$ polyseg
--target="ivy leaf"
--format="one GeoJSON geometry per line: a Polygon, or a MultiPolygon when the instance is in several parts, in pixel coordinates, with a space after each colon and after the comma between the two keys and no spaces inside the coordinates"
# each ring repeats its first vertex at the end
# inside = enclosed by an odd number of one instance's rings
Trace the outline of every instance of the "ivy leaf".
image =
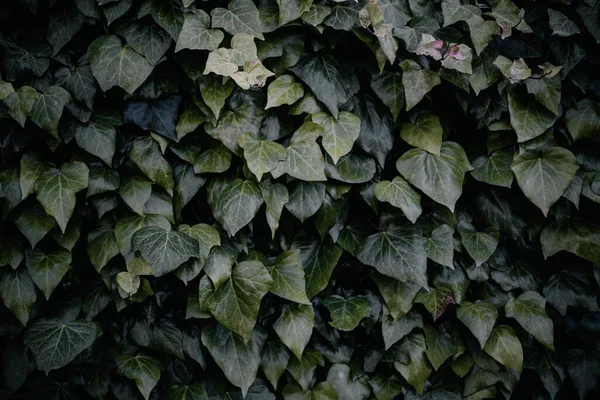
{"type": "Polygon", "coordinates": [[[5,305],[19,320],[23,326],[26,326],[29,319],[29,316],[37,297],[34,284],[26,268],[17,268],[16,270],[10,271],[0,271],[0,297],[5,305]]]}
{"type": "Polygon", "coordinates": [[[47,213],[56,219],[63,233],[65,232],[67,224],[72,215],[76,203],[75,194],[88,186],[88,178],[89,170],[87,166],[81,162],[75,161],[70,163],[65,163],[60,169],[52,168],[45,171],[38,179],[35,184],[35,190],[37,194],[37,199],[47,213]]]}
{"type": "Polygon", "coordinates": [[[400,380],[397,376],[393,375],[389,377],[385,377],[381,375],[374,375],[369,381],[370,386],[373,388],[373,392],[377,400],[392,400],[401,393],[403,388],[402,384],[400,380]]]}
{"type": "Polygon", "coordinates": [[[522,189],[527,198],[537,206],[546,217],[550,208],[561,196],[566,189],[578,170],[579,166],[573,154],[564,148],[557,147],[544,150],[532,151],[527,151],[521,154],[515,156],[511,167],[515,175],[520,188],[522,189]]]}
{"type": "Polygon", "coordinates": [[[307,390],[314,384],[317,365],[324,365],[324,360],[322,354],[313,349],[307,349],[304,353],[301,359],[291,357],[288,365],[287,370],[303,389],[303,390],[307,390]]]}
{"type": "Polygon", "coordinates": [[[116,122],[110,115],[96,114],[85,124],[77,124],[74,133],[78,146],[90,153],[98,157],[108,166],[112,166],[112,162],[116,147],[116,139],[117,133],[114,127],[116,122]]]}
{"type": "Polygon", "coordinates": [[[410,183],[418,188],[435,201],[446,206],[452,211],[461,195],[465,172],[473,170],[462,147],[454,142],[443,142],[439,157],[421,149],[412,149],[403,154],[396,163],[396,168],[410,183]]]}
{"type": "Polygon", "coordinates": [[[321,382],[317,384],[310,390],[303,390],[302,387],[294,382],[289,382],[284,388],[282,393],[284,400],[337,400],[338,396],[333,386],[327,382],[321,382]]]}
{"type": "Polygon", "coordinates": [[[420,203],[420,195],[402,178],[398,176],[391,181],[381,181],[375,186],[374,193],[378,200],[383,202],[385,201],[402,210],[404,214],[413,224],[421,214],[422,210],[420,203]]]}
{"type": "Polygon", "coordinates": [[[565,116],[565,121],[568,129],[574,141],[577,141],[584,138],[598,141],[595,133],[600,129],[600,108],[598,103],[588,98],[586,98],[577,103],[576,107],[568,110],[565,116]]]}
{"type": "Polygon", "coordinates": [[[112,229],[108,228],[100,228],[88,234],[88,238],[87,251],[90,258],[90,261],[97,271],[100,272],[105,265],[115,256],[120,253],[116,238],[112,229]]]}
{"type": "Polygon", "coordinates": [[[292,250],[299,250],[303,267],[304,266],[306,285],[306,296],[311,299],[325,288],[329,282],[332,272],[341,256],[343,251],[341,247],[326,240],[324,241],[295,242],[292,246],[292,250]]]}
{"type": "Polygon", "coordinates": [[[595,385],[591,385],[597,381],[600,374],[600,357],[597,351],[586,351],[578,349],[570,349],[568,352],[567,367],[567,371],[571,380],[576,388],[580,398],[585,398],[593,389],[595,385]]]}
{"type": "Polygon", "coordinates": [[[260,365],[266,377],[273,387],[275,389],[277,389],[279,380],[285,371],[289,360],[290,356],[285,347],[280,341],[274,340],[266,343],[263,349],[260,365]]]}
{"type": "Polygon", "coordinates": [[[132,355],[118,355],[115,359],[119,374],[135,380],[138,389],[144,398],[148,400],[153,389],[159,381],[161,375],[160,368],[160,363],[155,359],[147,355],[141,353],[134,356],[132,355]]]}
{"type": "Polygon", "coordinates": [[[25,153],[21,158],[19,171],[20,173],[19,180],[21,191],[21,197],[24,199],[34,192],[34,188],[35,182],[49,166],[48,164],[44,162],[38,154],[33,152],[25,153]]]}
{"type": "Polygon", "coordinates": [[[207,327],[202,330],[202,343],[209,351],[216,363],[222,370],[228,380],[234,385],[240,388],[244,397],[249,388],[255,380],[261,358],[260,354],[266,338],[266,334],[261,330],[255,329],[248,341],[243,341],[220,324],[215,327],[207,327]]]}
{"type": "Polygon", "coordinates": [[[325,194],[325,184],[318,182],[313,182],[295,181],[289,193],[289,201],[285,206],[288,211],[302,222],[316,213],[322,205],[325,194]]]}
{"type": "Polygon", "coordinates": [[[62,115],[64,107],[71,101],[71,96],[66,90],[59,86],[52,86],[43,92],[45,93],[38,96],[31,109],[31,120],[41,128],[45,130],[57,139],[59,138],[58,129],[59,121],[62,115]]]}
{"type": "Polygon", "coordinates": [[[426,342],[423,334],[413,332],[406,337],[400,342],[398,350],[401,355],[400,361],[395,362],[394,366],[406,380],[419,394],[423,394],[425,384],[431,372],[431,368],[426,357],[426,342]]]}
{"type": "Polygon", "coordinates": [[[383,275],[373,272],[372,277],[376,284],[393,319],[398,320],[407,314],[411,309],[413,305],[415,297],[420,290],[420,286],[416,284],[389,278],[383,275]]]}
{"type": "Polygon", "coordinates": [[[130,46],[137,52],[146,58],[151,65],[158,64],[170,47],[172,39],[170,35],[162,28],[155,24],[148,24],[141,20],[127,24],[124,28],[122,34],[130,46]]]}
{"type": "Polygon", "coordinates": [[[316,142],[317,138],[324,134],[324,130],[318,125],[312,122],[305,122],[293,135],[287,149],[287,156],[285,160],[281,162],[273,172],[273,176],[279,176],[284,173],[301,180],[306,181],[325,181],[326,177],[324,171],[324,160],[319,146],[316,142]]]}
{"type": "Polygon", "coordinates": [[[125,203],[138,215],[143,215],[144,206],[149,199],[152,192],[152,182],[144,177],[134,176],[130,177],[124,177],[119,188],[119,194],[125,203]]]}
{"type": "Polygon", "coordinates": [[[508,318],[515,318],[526,331],[531,334],[541,343],[554,352],[554,337],[553,322],[547,315],[545,309],[546,299],[537,293],[532,291],[527,291],[519,296],[517,299],[513,298],[509,299],[505,306],[505,313],[508,318]]]}
{"type": "Polygon", "coordinates": [[[263,202],[258,186],[253,181],[237,179],[218,180],[211,182],[207,188],[208,194],[208,201],[215,217],[219,222],[231,236],[235,235],[238,231],[249,223],[255,216],[263,202]]]}
{"type": "Polygon", "coordinates": [[[231,95],[234,86],[232,80],[227,80],[223,83],[222,80],[207,76],[199,77],[199,86],[202,99],[211,110],[217,120],[219,119],[221,111],[225,104],[225,100],[231,95]]]}
{"type": "Polygon", "coordinates": [[[417,295],[414,302],[423,304],[427,310],[431,313],[434,321],[436,321],[446,310],[448,305],[455,303],[455,297],[452,288],[446,284],[442,284],[429,291],[421,290],[417,295]]]}
{"type": "Polygon", "coordinates": [[[500,150],[488,156],[483,156],[476,158],[473,162],[474,170],[470,173],[476,180],[490,184],[510,188],[513,181],[513,174],[511,168],[513,160],[513,155],[510,151],[500,150]]]}
{"type": "Polygon", "coordinates": [[[336,118],[333,117],[323,112],[316,113],[311,115],[312,121],[316,123],[322,127],[324,132],[322,144],[324,148],[331,157],[334,164],[337,164],[339,159],[351,151],[354,143],[359,136],[360,128],[360,119],[351,113],[345,111],[341,111],[336,118]]]}
{"type": "Polygon", "coordinates": [[[132,237],[132,249],[141,253],[145,260],[155,268],[157,277],[164,275],[174,270],[183,263],[193,257],[197,257],[199,253],[199,245],[196,240],[178,231],[168,231],[161,227],[151,226],[147,226],[136,231],[132,237]]]}
{"type": "Polygon", "coordinates": [[[36,249],[26,251],[26,266],[33,281],[36,285],[44,294],[47,300],[49,299],[51,294],[58,285],[68,270],[71,263],[71,253],[64,250],[60,250],[47,254],[40,250],[36,249]]]}
{"type": "Polygon", "coordinates": [[[283,309],[282,313],[273,326],[275,331],[281,340],[292,352],[298,359],[302,359],[302,354],[311,337],[314,324],[314,313],[312,305],[286,305],[283,309]]]}
{"type": "MultiPolygon", "coordinates": [[[[94,98],[96,94],[96,83],[89,65],[82,65],[70,68],[64,67],[59,68],[55,73],[55,77],[58,84],[68,90],[75,99],[84,103],[89,109],[93,109],[94,98]]],[[[25,86],[19,89],[27,89],[27,87],[25,86]]]]}
{"type": "Polygon", "coordinates": [[[521,372],[523,364],[523,351],[521,343],[513,329],[509,326],[505,325],[499,325],[492,330],[491,334],[486,343],[483,350],[497,361],[514,371],[521,372]]]}
{"type": "Polygon", "coordinates": [[[569,306],[593,310],[598,308],[596,300],[591,287],[585,279],[585,277],[568,270],[564,270],[552,276],[544,286],[543,293],[550,304],[559,311],[562,316],[566,314],[569,306]]]}
{"type": "Polygon", "coordinates": [[[17,269],[24,257],[24,251],[23,246],[20,240],[13,238],[0,238],[0,266],[11,265],[13,270],[17,269]]]}
{"type": "Polygon", "coordinates": [[[369,301],[364,297],[360,296],[345,298],[337,295],[333,295],[324,299],[323,303],[328,309],[330,311],[332,320],[329,324],[338,329],[344,331],[351,331],[357,327],[361,320],[369,315],[370,305],[369,301]]]}
{"type": "Polygon", "coordinates": [[[347,365],[339,363],[335,363],[329,370],[326,381],[332,385],[339,398],[351,400],[362,400],[368,398],[371,392],[367,376],[362,376],[356,379],[352,379],[351,368],[347,365]]]}
{"type": "Polygon", "coordinates": [[[56,225],[55,219],[44,212],[41,207],[36,206],[28,209],[24,209],[15,217],[14,221],[21,232],[28,240],[32,247],[35,247],[40,240],[44,238],[49,231],[56,225]]]}
{"type": "Polygon", "coordinates": [[[147,79],[153,69],[152,65],[145,58],[139,54],[128,45],[122,45],[121,40],[116,36],[110,35],[97,38],[89,45],[87,56],[90,61],[92,72],[98,83],[103,91],[107,91],[113,87],[118,86],[131,94],[147,79]]]}
{"type": "Polygon", "coordinates": [[[337,118],[339,106],[347,102],[359,89],[358,81],[354,73],[345,66],[340,64],[337,59],[327,54],[319,54],[315,56],[305,56],[290,70],[310,87],[316,98],[325,104],[333,116],[337,118]]]}
{"type": "Polygon", "coordinates": [[[425,325],[424,329],[426,337],[427,350],[426,353],[427,357],[436,371],[442,366],[447,359],[457,353],[459,349],[454,340],[442,325],[437,329],[429,325],[425,325]]]}
{"type": "Polygon", "coordinates": [[[348,3],[350,4],[337,4],[333,7],[330,15],[324,20],[324,24],[336,30],[350,31],[358,25],[360,5],[358,4],[348,3]]]}
{"type": "Polygon", "coordinates": [[[267,222],[271,230],[271,237],[274,238],[279,225],[279,221],[284,206],[289,200],[289,194],[287,188],[282,184],[278,183],[274,183],[270,180],[264,180],[259,185],[260,190],[266,206],[265,214],[267,222]]]}
{"type": "Polygon", "coordinates": [[[477,339],[482,348],[484,347],[492,331],[498,315],[496,308],[490,303],[485,301],[473,303],[464,300],[457,309],[457,318],[464,324],[465,324],[477,339]]]}
{"type": "Polygon", "coordinates": [[[137,165],[140,170],[149,178],[154,182],[158,184],[166,190],[169,195],[173,195],[173,174],[171,166],[161,154],[158,143],[149,136],[135,138],[130,149],[130,157],[137,165]]]}
{"type": "Polygon", "coordinates": [[[561,82],[559,77],[557,76],[551,78],[535,79],[529,79],[525,81],[528,93],[533,94],[537,101],[553,113],[557,115],[560,115],[559,109],[561,97],[561,82]]]}
{"type": "Polygon", "coordinates": [[[170,388],[167,400],[208,400],[208,396],[204,387],[200,384],[194,384],[190,385],[177,385],[170,388]]]}
{"type": "Polygon", "coordinates": [[[156,100],[144,101],[130,101],[125,108],[123,116],[126,123],[133,123],[141,127],[142,129],[154,131],[167,138],[177,141],[176,127],[177,111],[181,101],[181,96],[177,95],[166,95],[156,100]]]}
{"type": "Polygon", "coordinates": [[[27,117],[31,115],[31,111],[39,96],[36,90],[29,86],[22,86],[3,100],[8,108],[8,114],[18,123],[24,128],[27,117]]]}
{"type": "Polygon", "coordinates": [[[37,366],[47,374],[51,370],[60,368],[68,364],[80,353],[92,345],[96,338],[97,334],[97,328],[95,323],[81,320],[66,322],[56,319],[40,319],[33,323],[26,331],[24,337],[24,342],[30,349],[35,357],[37,366]]]}
{"type": "Polygon", "coordinates": [[[420,148],[427,151],[436,156],[440,156],[443,134],[443,130],[438,117],[431,114],[420,114],[415,123],[416,124],[408,123],[403,124],[401,130],[401,135],[402,139],[412,146],[420,148]]]}
{"type": "Polygon", "coordinates": [[[579,27],[564,14],[556,10],[552,9],[548,9],[549,23],[550,27],[552,30],[552,35],[557,35],[563,37],[568,37],[574,34],[580,33],[579,27]]]}
{"type": "Polygon", "coordinates": [[[180,7],[177,3],[167,0],[149,0],[140,8],[138,16],[140,17],[149,13],[158,24],[169,33],[174,40],[177,40],[183,23],[183,16],[180,7]]]}
{"type": "Polygon", "coordinates": [[[308,11],[313,1],[307,0],[278,0],[277,3],[279,7],[279,21],[278,26],[282,26],[286,24],[299,18],[304,12],[308,11]]]}
{"type": "Polygon", "coordinates": [[[301,304],[311,304],[306,295],[305,288],[305,275],[300,256],[300,252],[296,250],[288,250],[281,253],[277,258],[273,266],[268,269],[273,281],[273,285],[270,291],[280,297],[301,304]]]}
{"type": "Polygon", "coordinates": [[[483,232],[479,232],[469,223],[465,221],[461,221],[458,225],[458,231],[462,239],[462,243],[465,247],[468,253],[473,259],[478,267],[492,256],[498,245],[499,239],[499,235],[497,231],[493,229],[487,229],[483,232]]]}
{"type": "Polygon", "coordinates": [[[293,76],[289,75],[282,75],[276,79],[268,86],[267,97],[268,97],[266,109],[283,105],[291,105],[293,104],[304,96],[304,90],[302,85],[296,82],[293,76]]]}
{"type": "Polygon", "coordinates": [[[414,311],[410,312],[398,319],[396,321],[387,310],[387,308],[384,308],[382,322],[382,335],[384,340],[385,350],[389,349],[396,343],[417,328],[423,328],[424,325],[422,316],[418,313],[414,311]]]}
{"type": "Polygon", "coordinates": [[[256,177],[259,182],[261,180],[263,175],[273,170],[278,164],[278,163],[286,158],[286,149],[278,143],[270,141],[260,140],[256,140],[253,135],[249,133],[245,133],[239,137],[238,142],[240,147],[244,149],[244,156],[250,170],[256,177]]]}
{"type": "Polygon", "coordinates": [[[535,138],[541,135],[555,123],[558,117],[543,106],[535,102],[530,101],[514,90],[509,90],[508,95],[508,99],[510,119],[511,124],[517,134],[518,142],[524,142],[535,138]]]}
{"type": "Polygon", "coordinates": [[[262,263],[257,261],[243,261],[235,267],[229,279],[215,291],[210,306],[210,311],[217,320],[226,327],[239,335],[247,344],[251,337],[260,306],[261,300],[273,285],[273,280],[262,263]]]}
{"type": "Polygon", "coordinates": [[[454,270],[453,260],[454,250],[453,235],[454,231],[451,227],[445,224],[442,224],[433,230],[430,237],[426,239],[425,246],[428,258],[429,258],[437,263],[454,270]]]}
{"type": "Polygon", "coordinates": [[[216,8],[211,11],[212,23],[212,28],[222,28],[231,35],[235,35],[239,33],[246,33],[262,40],[264,39],[259,22],[259,11],[251,0],[232,0],[228,5],[228,9],[220,8],[216,8]]]}
{"type": "Polygon", "coordinates": [[[414,225],[406,223],[401,225],[391,224],[388,229],[368,236],[356,257],[365,264],[375,267],[380,273],[399,280],[418,284],[423,287],[427,288],[426,264],[427,258],[421,235],[421,230],[414,225]]]}
{"type": "MultiPolygon", "coordinates": [[[[392,73],[388,71],[384,71],[379,74],[373,76],[371,82],[371,87],[375,93],[386,106],[388,107],[392,114],[394,121],[396,121],[400,112],[404,106],[404,100],[405,96],[404,91],[404,87],[402,83],[402,75],[398,73],[392,73]]],[[[392,5],[386,7],[382,4],[381,6],[383,10],[393,7],[392,5]]],[[[402,4],[401,2],[397,4],[402,4]]]]}
{"type": "Polygon", "coordinates": [[[216,50],[224,38],[224,34],[220,30],[214,29],[210,29],[210,17],[203,10],[196,10],[192,13],[186,13],[184,22],[175,47],[175,52],[185,49],[200,50],[207,50],[211,51],[216,50]]]}
{"type": "Polygon", "coordinates": [[[406,100],[406,110],[408,111],[420,102],[426,94],[432,90],[436,86],[440,84],[441,80],[439,76],[436,72],[426,69],[422,69],[417,63],[411,60],[405,60],[400,63],[403,72],[402,79],[406,100]]]}

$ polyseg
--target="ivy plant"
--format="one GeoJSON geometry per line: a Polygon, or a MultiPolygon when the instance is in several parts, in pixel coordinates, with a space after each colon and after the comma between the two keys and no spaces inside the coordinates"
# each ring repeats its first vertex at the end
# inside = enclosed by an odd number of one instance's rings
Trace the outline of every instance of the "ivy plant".
{"type": "Polygon", "coordinates": [[[0,8],[0,399],[208,400],[225,399],[273,400],[600,399],[600,57],[600,0],[12,0],[0,8]]]}

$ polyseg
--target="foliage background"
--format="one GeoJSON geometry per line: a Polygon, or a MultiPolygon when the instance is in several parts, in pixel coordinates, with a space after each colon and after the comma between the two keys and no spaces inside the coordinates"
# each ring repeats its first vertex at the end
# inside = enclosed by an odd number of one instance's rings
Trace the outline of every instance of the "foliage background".
{"type": "Polygon", "coordinates": [[[479,2],[403,0],[341,1],[279,0],[190,1],[186,0],[18,0],[0,5],[0,328],[2,360],[1,398],[28,399],[323,399],[598,398],[600,316],[598,309],[600,246],[600,104],[600,4],[595,0],[530,1],[488,0],[479,2]]]}

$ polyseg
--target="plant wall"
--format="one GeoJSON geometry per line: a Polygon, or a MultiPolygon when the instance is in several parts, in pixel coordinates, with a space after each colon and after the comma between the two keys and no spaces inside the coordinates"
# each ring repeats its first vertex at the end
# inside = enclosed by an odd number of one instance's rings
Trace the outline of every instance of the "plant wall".
{"type": "Polygon", "coordinates": [[[0,351],[2,355],[1,399],[250,399],[254,400],[595,399],[600,397],[600,315],[598,307],[600,260],[600,2],[596,0],[435,0],[217,0],[11,0],[0,5],[0,351]]]}

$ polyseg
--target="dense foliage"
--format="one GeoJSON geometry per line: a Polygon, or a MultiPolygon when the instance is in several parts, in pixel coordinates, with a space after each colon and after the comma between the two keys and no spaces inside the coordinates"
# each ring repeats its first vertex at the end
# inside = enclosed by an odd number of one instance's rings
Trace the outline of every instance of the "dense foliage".
{"type": "Polygon", "coordinates": [[[600,4],[599,0],[358,0],[5,0],[0,7],[0,346],[2,357],[1,399],[250,399],[254,400],[529,399],[600,399],[600,288],[600,4]]]}

